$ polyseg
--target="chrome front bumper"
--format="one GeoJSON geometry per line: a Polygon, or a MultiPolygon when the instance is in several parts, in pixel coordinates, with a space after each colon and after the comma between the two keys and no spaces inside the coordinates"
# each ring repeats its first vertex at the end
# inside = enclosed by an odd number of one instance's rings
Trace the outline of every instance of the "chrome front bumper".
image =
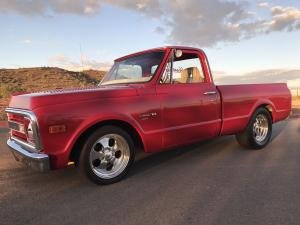
{"type": "Polygon", "coordinates": [[[16,141],[9,138],[7,142],[7,144],[10,148],[14,156],[17,161],[20,161],[28,166],[34,170],[41,172],[46,172],[50,170],[50,167],[49,156],[45,154],[41,153],[32,152],[28,151],[25,147],[18,143],[16,141]]]}

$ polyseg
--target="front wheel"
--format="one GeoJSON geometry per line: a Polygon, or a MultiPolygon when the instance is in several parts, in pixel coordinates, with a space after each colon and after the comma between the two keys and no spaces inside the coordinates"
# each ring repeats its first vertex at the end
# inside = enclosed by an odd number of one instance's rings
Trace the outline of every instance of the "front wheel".
{"type": "Polygon", "coordinates": [[[265,147],[269,142],[272,134],[272,119],[270,114],[268,110],[264,108],[260,108],[255,111],[255,112],[249,122],[246,129],[243,132],[236,134],[236,138],[239,144],[248,148],[255,149],[261,149],[265,147]]]}
{"type": "Polygon", "coordinates": [[[79,167],[81,171],[85,174],[93,181],[99,184],[110,184],[118,181],[122,179],[127,173],[134,160],[135,153],[135,147],[133,143],[132,139],[128,133],[122,129],[118,127],[114,126],[105,126],[98,129],[93,133],[90,136],[86,141],[84,145],[80,156],[79,163],[79,167]]]}

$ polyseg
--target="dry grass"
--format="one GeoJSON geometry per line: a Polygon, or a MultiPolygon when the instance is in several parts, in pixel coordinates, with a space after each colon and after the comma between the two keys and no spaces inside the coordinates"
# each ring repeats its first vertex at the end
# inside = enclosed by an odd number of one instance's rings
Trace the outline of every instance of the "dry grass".
{"type": "Polygon", "coordinates": [[[91,70],[80,72],[73,72],[58,68],[46,67],[40,67],[36,68],[10,69],[0,69],[0,121],[5,120],[5,116],[4,109],[8,105],[10,96],[12,93],[21,92],[29,92],[47,90],[62,88],[82,87],[95,86],[102,78],[105,72],[101,71],[91,70]]]}
{"type": "Polygon", "coordinates": [[[296,97],[295,95],[292,99],[292,107],[295,108],[300,108],[300,96],[296,97]]]}

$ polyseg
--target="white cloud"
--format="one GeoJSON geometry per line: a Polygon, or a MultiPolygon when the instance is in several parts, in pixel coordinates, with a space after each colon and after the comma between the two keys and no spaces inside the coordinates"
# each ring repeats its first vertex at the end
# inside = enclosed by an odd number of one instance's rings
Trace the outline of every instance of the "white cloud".
{"type": "Polygon", "coordinates": [[[50,0],[52,1],[43,0],[44,4],[51,10],[56,13],[64,13],[79,14],[83,14],[85,15],[97,13],[99,12],[100,6],[101,1],[97,0],[50,0]]]}
{"type": "Polygon", "coordinates": [[[269,3],[267,2],[260,2],[258,5],[258,6],[263,7],[269,7],[269,3]]]}
{"type": "Polygon", "coordinates": [[[109,70],[112,64],[111,62],[103,62],[95,60],[90,58],[85,55],[82,56],[81,59],[75,60],[63,54],[59,54],[49,58],[48,63],[49,67],[50,66],[58,67],[73,71],[89,70],[90,69],[101,70],[105,71],[109,70]]]}
{"type": "Polygon", "coordinates": [[[300,8],[292,7],[275,6],[265,1],[258,3],[257,7],[263,8],[269,15],[261,19],[257,13],[250,12],[249,10],[252,5],[250,0],[239,1],[227,0],[50,0],[26,0],[22,1],[16,0],[2,0],[0,3],[0,12],[16,12],[25,15],[39,15],[67,13],[82,15],[92,15],[100,12],[102,5],[107,4],[133,11],[160,21],[163,25],[156,28],[157,32],[167,37],[167,42],[174,44],[194,45],[196,46],[207,47],[215,45],[220,42],[235,42],[257,36],[279,31],[291,31],[300,29],[300,8]]]}
{"type": "Polygon", "coordinates": [[[102,4],[109,4],[120,7],[134,10],[150,14],[155,15],[159,12],[159,0],[21,0],[0,0],[0,12],[9,12],[13,11],[25,15],[42,15],[48,12],[57,14],[61,13],[82,14],[82,15],[98,13],[100,9],[102,4]]]}
{"type": "Polygon", "coordinates": [[[104,0],[101,2],[108,4],[119,7],[125,8],[131,10],[133,10],[148,16],[157,17],[157,18],[161,16],[163,12],[162,12],[161,8],[162,6],[162,2],[166,2],[165,1],[157,0],[104,0]]]}
{"type": "Polygon", "coordinates": [[[25,40],[21,40],[20,43],[25,44],[31,44],[32,42],[32,40],[28,39],[23,39],[25,40]]]}
{"type": "Polygon", "coordinates": [[[163,27],[159,26],[158,26],[152,31],[158,34],[165,34],[165,29],[163,27]]]}
{"type": "Polygon", "coordinates": [[[256,71],[239,75],[229,75],[225,73],[220,72],[216,73],[214,71],[214,79],[215,83],[220,85],[229,84],[239,84],[262,83],[287,83],[289,88],[292,89],[296,88],[300,88],[300,70],[298,69],[291,70],[287,69],[275,69],[271,70],[268,70],[256,71]]]}
{"type": "Polygon", "coordinates": [[[60,13],[84,14],[92,14],[98,12],[100,5],[100,0],[21,0],[0,0],[0,12],[16,12],[25,15],[33,16],[36,15],[44,15],[49,12],[60,13]]]}
{"type": "Polygon", "coordinates": [[[300,9],[293,7],[272,6],[266,2],[262,4],[270,15],[264,18],[260,18],[258,14],[249,11],[250,4],[249,1],[230,1],[212,0],[208,1],[204,0],[178,0],[173,2],[170,8],[165,9],[163,17],[167,22],[164,24],[169,28],[170,32],[168,36],[169,42],[180,44],[190,44],[203,47],[209,47],[215,45],[220,42],[236,42],[245,39],[249,39],[257,36],[279,31],[291,31],[300,29],[300,9]]]}
{"type": "Polygon", "coordinates": [[[248,13],[246,9],[248,5],[246,2],[234,2],[215,0],[207,1],[203,0],[193,1],[187,1],[179,0],[171,4],[171,10],[165,9],[165,16],[168,21],[168,26],[171,31],[169,34],[168,38],[171,43],[182,44],[188,43],[193,45],[206,46],[211,46],[219,42],[232,42],[239,41],[242,35],[243,35],[239,24],[246,19],[251,17],[248,13]]]}
{"type": "Polygon", "coordinates": [[[18,0],[3,0],[1,1],[0,2],[0,12],[15,12],[26,15],[39,15],[44,13],[46,9],[45,2],[46,1],[40,0],[42,1],[32,0],[33,1],[27,0],[22,1],[18,0]]]}
{"type": "Polygon", "coordinates": [[[269,24],[270,24],[269,31],[279,31],[284,30],[291,31],[300,28],[300,9],[293,7],[286,7],[276,6],[271,8],[272,15],[272,19],[269,24]]]}

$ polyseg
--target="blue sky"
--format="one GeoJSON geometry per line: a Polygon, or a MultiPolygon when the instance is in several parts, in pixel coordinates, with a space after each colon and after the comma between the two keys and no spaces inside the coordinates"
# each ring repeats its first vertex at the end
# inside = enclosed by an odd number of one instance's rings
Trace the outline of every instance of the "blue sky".
{"type": "Polygon", "coordinates": [[[285,1],[250,1],[246,3],[239,1],[226,1],[216,0],[206,1],[202,0],[178,1],[172,5],[172,0],[135,0],[131,1],[121,0],[117,3],[109,0],[80,0],[26,1],[21,2],[4,0],[0,5],[0,24],[1,28],[0,43],[0,68],[9,68],[43,66],[57,66],[69,69],[79,69],[83,67],[89,67],[99,69],[105,69],[112,63],[113,59],[132,52],[165,45],[183,45],[199,47],[205,50],[209,58],[212,70],[233,74],[241,74],[259,70],[278,69],[300,69],[300,2],[295,0],[285,1]]]}

